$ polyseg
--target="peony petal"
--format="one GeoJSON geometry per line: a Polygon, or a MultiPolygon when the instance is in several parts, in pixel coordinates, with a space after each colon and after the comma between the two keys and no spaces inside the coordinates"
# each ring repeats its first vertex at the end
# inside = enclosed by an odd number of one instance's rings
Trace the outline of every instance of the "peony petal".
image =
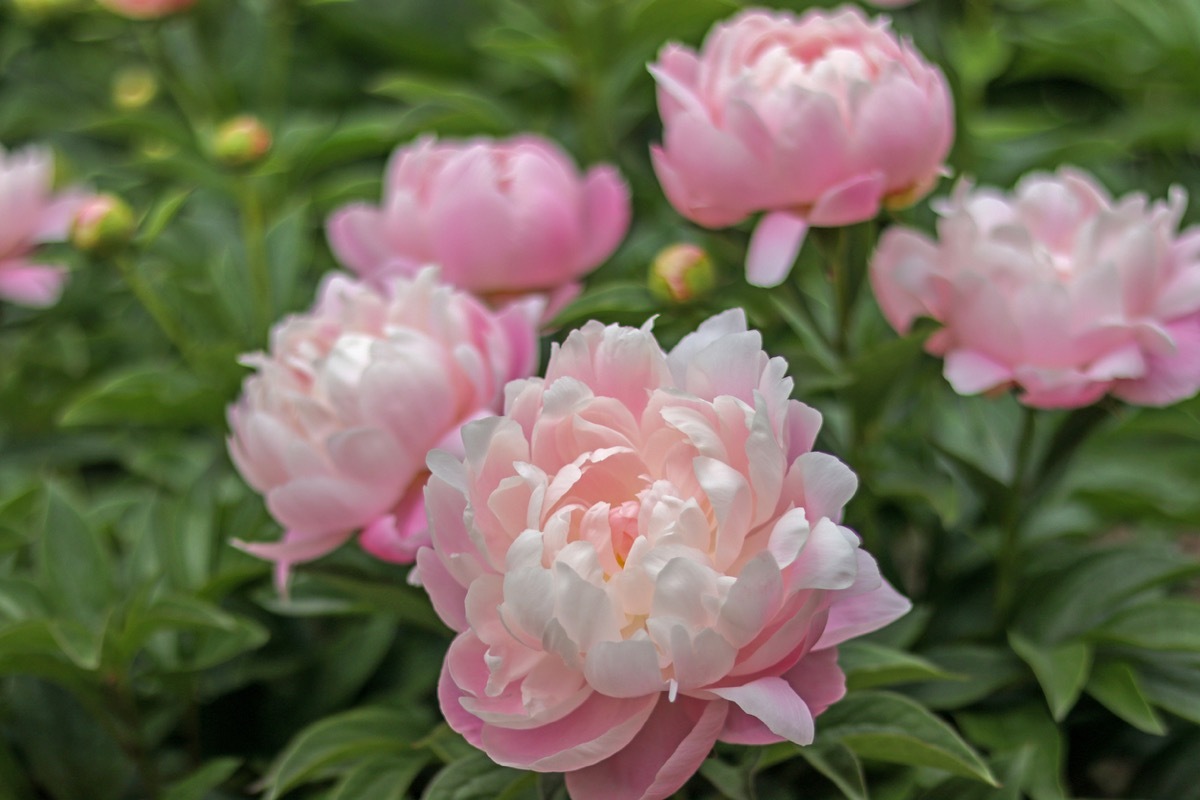
{"type": "Polygon", "coordinates": [[[763,216],[755,228],[747,253],[746,274],[748,282],[755,286],[772,287],[781,283],[788,275],[799,253],[808,229],[808,224],[803,218],[788,212],[773,212],[763,216]]]}
{"type": "Polygon", "coordinates": [[[62,267],[32,264],[18,259],[0,261],[0,297],[19,304],[39,308],[51,306],[58,302],[68,277],[68,271],[62,267]]]}
{"type": "Polygon", "coordinates": [[[801,745],[812,744],[815,730],[812,715],[808,707],[787,681],[777,677],[764,677],[743,685],[708,689],[714,694],[734,703],[744,712],[758,719],[773,733],[785,739],[801,745]]]}
{"type": "Polygon", "coordinates": [[[725,702],[682,697],[673,703],[662,697],[640,732],[624,749],[594,766],[569,772],[566,776],[568,790],[573,800],[665,800],[685,784],[708,755],[724,722],[728,706],[725,702]]]}

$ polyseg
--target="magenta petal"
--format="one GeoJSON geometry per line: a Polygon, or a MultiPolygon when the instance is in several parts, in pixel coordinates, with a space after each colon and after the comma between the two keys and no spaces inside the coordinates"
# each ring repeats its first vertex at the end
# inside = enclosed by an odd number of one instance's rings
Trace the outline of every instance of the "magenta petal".
{"type": "Polygon", "coordinates": [[[808,223],[803,219],[789,212],[773,212],[763,216],[753,232],[748,250],[746,267],[748,283],[762,287],[776,286],[786,278],[799,253],[808,229],[808,223]]]}
{"type": "Polygon", "coordinates": [[[830,189],[816,202],[808,216],[809,224],[825,227],[843,226],[865,221],[874,218],[878,213],[885,186],[883,173],[873,172],[866,175],[858,176],[830,189]]]}
{"type": "Polygon", "coordinates": [[[568,790],[573,800],[662,800],[676,791],[697,771],[714,744],[725,720],[728,704],[720,701],[705,701],[683,696],[672,703],[663,695],[641,731],[624,749],[599,764],[566,774],[568,790]]]}

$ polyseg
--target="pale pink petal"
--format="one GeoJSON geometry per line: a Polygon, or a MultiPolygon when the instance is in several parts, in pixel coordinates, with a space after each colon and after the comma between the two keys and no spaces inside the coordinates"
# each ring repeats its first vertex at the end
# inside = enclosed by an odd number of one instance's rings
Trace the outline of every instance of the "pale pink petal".
{"type": "Polygon", "coordinates": [[[764,216],[756,226],[750,242],[746,265],[747,280],[753,285],[763,287],[776,286],[786,278],[798,255],[808,229],[808,224],[804,219],[787,212],[774,212],[764,216]]]}
{"type": "Polygon", "coordinates": [[[0,261],[0,297],[16,303],[33,307],[48,307],[57,303],[68,277],[68,271],[62,267],[39,265],[18,260],[0,261]]]}
{"type": "Polygon", "coordinates": [[[813,717],[806,704],[786,680],[776,677],[764,677],[743,685],[708,689],[714,694],[734,703],[745,713],[760,720],[773,734],[800,745],[812,744],[815,731],[813,717]]]}
{"type": "Polygon", "coordinates": [[[574,800],[664,800],[680,788],[697,770],[710,751],[724,722],[727,704],[719,701],[704,701],[681,696],[674,704],[662,698],[639,734],[621,751],[596,765],[568,773],[566,777],[569,792],[574,800]]]}

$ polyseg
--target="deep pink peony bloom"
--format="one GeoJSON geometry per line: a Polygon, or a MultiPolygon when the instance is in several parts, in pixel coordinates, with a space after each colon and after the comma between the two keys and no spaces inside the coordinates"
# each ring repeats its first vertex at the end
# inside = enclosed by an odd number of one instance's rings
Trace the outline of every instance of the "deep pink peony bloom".
{"type": "Polygon", "coordinates": [[[9,153],[0,145],[0,298],[28,306],[47,307],[57,302],[67,278],[67,271],[64,267],[38,264],[29,259],[39,243],[63,241],[67,238],[76,210],[88,199],[88,193],[75,189],[53,195],[54,160],[49,151],[34,146],[9,153]]]}
{"type": "Polygon", "coordinates": [[[788,274],[809,226],[841,226],[874,218],[882,203],[904,205],[926,194],[935,185],[953,138],[953,103],[943,74],[890,32],[886,17],[868,20],[858,8],[846,7],[830,12],[812,9],[798,18],[787,12],[748,10],[713,28],[698,54],[678,44],[668,44],[650,69],[658,84],[658,103],[664,129],[662,147],[652,147],[653,163],[666,195],[681,215],[710,228],[730,226],[758,211],[767,211],[753,234],[747,260],[747,279],[758,286],[779,284],[788,274]]]}
{"type": "Polygon", "coordinates": [[[693,774],[716,740],[739,743],[812,742],[815,717],[845,693],[835,645],[889,623],[910,606],[886,581],[853,532],[837,524],[844,504],[857,488],[855,475],[833,456],[810,451],[821,420],[818,412],[793,400],[784,360],[768,357],[739,309],[713,317],[666,355],[649,330],[589,323],[552,351],[545,378],[515,382],[506,389],[506,415],[464,427],[465,459],[434,451],[426,496],[433,546],[418,553],[418,570],[440,617],[458,633],[447,654],[439,687],[440,705],[450,725],[501,765],[564,773],[575,800],[666,798],[693,774]]]}
{"type": "Polygon", "coordinates": [[[100,3],[113,12],[134,19],[155,19],[177,13],[188,8],[194,4],[197,0],[99,0],[100,3]]]}
{"type": "Polygon", "coordinates": [[[412,563],[417,548],[428,541],[422,493],[426,453],[435,446],[461,452],[459,429],[465,422],[498,412],[505,382],[531,373],[537,366],[536,322],[542,307],[536,300],[512,304],[501,312],[491,311],[469,295],[438,283],[436,270],[428,267],[413,278],[393,278],[386,295],[340,274],[326,278],[313,311],[285,319],[272,333],[271,352],[249,355],[244,362],[258,371],[246,379],[241,399],[229,409],[231,456],[247,482],[266,496],[267,507],[286,532],[281,543],[244,543],[245,550],[278,563],[278,581],[284,582],[290,564],[312,560],[338,547],[360,528],[362,547],[383,560],[412,563]]]}
{"type": "Polygon", "coordinates": [[[914,230],[894,226],[883,235],[871,269],[871,281],[884,314],[897,330],[905,333],[917,317],[931,317],[945,326],[928,340],[928,352],[945,357],[945,376],[960,394],[974,394],[1014,384],[1022,390],[1021,402],[1037,407],[1076,407],[1092,403],[1107,393],[1141,405],[1165,405],[1190,396],[1200,390],[1200,227],[1177,233],[1186,203],[1184,190],[1175,187],[1166,203],[1149,203],[1143,194],[1131,194],[1115,202],[1089,175],[1063,168],[1056,174],[1036,173],[1022,179],[1012,196],[961,182],[950,199],[934,205],[940,215],[937,242],[914,230]]]}
{"type": "Polygon", "coordinates": [[[366,279],[379,282],[393,275],[409,275],[426,263],[441,264],[444,281],[495,301],[518,295],[541,292],[549,296],[549,314],[579,292],[578,280],[609,257],[624,237],[630,221],[629,191],[614,168],[595,166],[583,177],[560,147],[540,137],[525,135],[505,140],[476,139],[441,143],[428,136],[395,151],[387,168],[382,207],[354,203],[332,214],[327,225],[329,243],[340,261],[366,279]]]}

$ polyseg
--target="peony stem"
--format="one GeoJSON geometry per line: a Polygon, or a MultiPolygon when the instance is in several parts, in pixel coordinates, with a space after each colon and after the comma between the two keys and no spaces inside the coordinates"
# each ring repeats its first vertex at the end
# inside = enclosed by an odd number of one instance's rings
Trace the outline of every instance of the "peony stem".
{"type": "Polygon", "coordinates": [[[188,336],[179,324],[177,318],[170,310],[159,295],[125,255],[117,255],[112,258],[123,279],[134,295],[162,332],[193,370],[197,372],[198,364],[194,357],[188,336]]]}
{"type": "Polygon", "coordinates": [[[251,290],[255,308],[256,336],[268,328],[272,320],[272,290],[270,276],[269,254],[267,249],[264,213],[260,196],[252,176],[246,176],[241,182],[239,196],[244,246],[251,290]]]}
{"type": "Polygon", "coordinates": [[[1020,566],[1021,524],[1031,507],[1022,502],[1027,499],[1026,478],[1029,468],[1037,416],[1037,409],[1025,406],[1022,410],[1021,424],[1013,460],[1012,475],[1003,515],[1000,550],[997,561],[996,615],[1001,629],[1007,624],[1015,598],[1020,566]]]}

